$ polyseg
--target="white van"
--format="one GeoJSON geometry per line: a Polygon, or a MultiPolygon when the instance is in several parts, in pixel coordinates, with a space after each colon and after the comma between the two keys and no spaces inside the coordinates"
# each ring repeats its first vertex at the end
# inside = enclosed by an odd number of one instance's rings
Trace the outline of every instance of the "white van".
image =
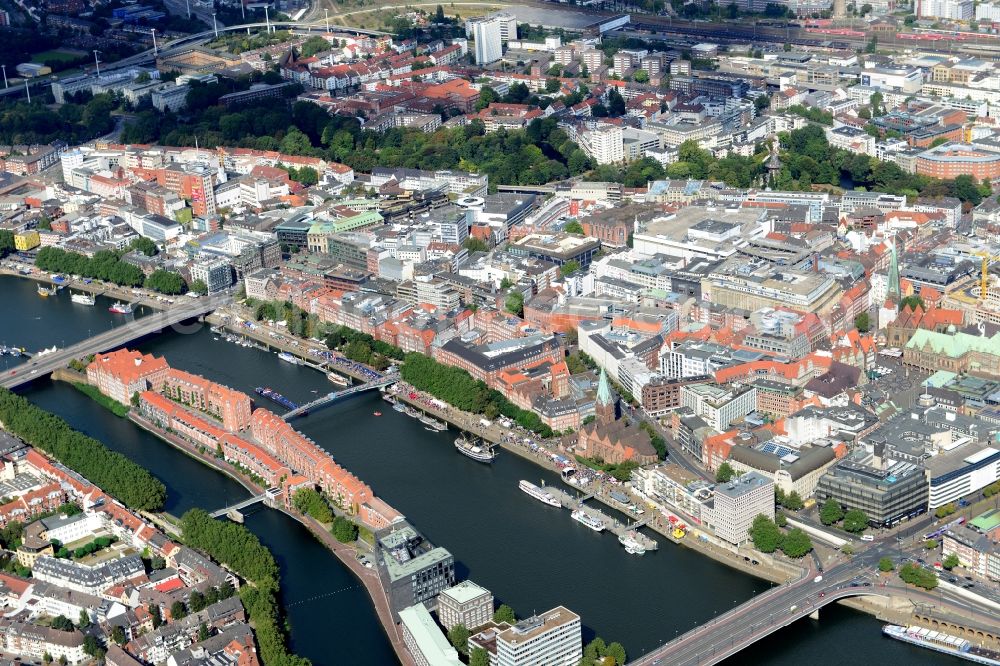
{"type": "Polygon", "coordinates": [[[860,537],[862,541],[867,542],[873,542],[874,540],[874,536],[869,534],[865,534],[860,537]]]}

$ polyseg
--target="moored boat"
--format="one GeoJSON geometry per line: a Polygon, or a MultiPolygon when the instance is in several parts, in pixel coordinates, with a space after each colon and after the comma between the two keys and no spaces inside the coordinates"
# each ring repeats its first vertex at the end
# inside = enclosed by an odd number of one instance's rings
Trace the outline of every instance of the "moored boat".
{"type": "Polygon", "coordinates": [[[71,296],[71,301],[74,303],[84,305],[91,306],[95,305],[96,300],[94,295],[86,293],[72,293],[71,296]]]}
{"type": "Polygon", "coordinates": [[[588,514],[581,508],[573,511],[571,517],[585,526],[597,532],[603,532],[606,526],[604,522],[588,514]]]}
{"type": "Polygon", "coordinates": [[[456,449],[464,455],[478,462],[490,464],[496,459],[497,455],[492,446],[483,447],[476,443],[468,440],[463,437],[458,437],[454,443],[456,449]]]}
{"type": "Polygon", "coordinates": [[[619,542],[624,546],[626,551],[631,554],[642,555],[647,551],[645,547],[634,532],[626,531],[619,536],[619,542]]]}
{"type": "Polygon", "coordinates": [[[561,504],[557,498],[551,493],[544,489],[544,487],[540,487],[526,480],[519,481],[519,488],[528,495],[550,506],[561,508],[561,504]]]}
{"type": "Polygon", "coordinates": [[[277,355],[279,359],[293,365],[299,365],[299,360],[295,356],[287,352],[281,352],[277,355]]]}
{"type": "Polygon", "coordinates": [[[916,626],[884,625],[883,634],[895,639],[969,661],[988,666],[1000,666],[1000,652],[983,648],[975,645],[965,639],[926,628],[916,626]]]}
{"type": "Polygon", "coordinates": [[[109,311],[116,314],[131,314],[133,311],[131,304],[118,302],[116,301],[113,305],[108,308],[109,311]]]}
{"type": "Polygon", "coordinates": [[[46,297],[51,296],[56,294],[57,290],[55,286],[50,287],[46,287],[40,284],[39,284],[37,288],[37,292],[39,296],[46,297]]]}

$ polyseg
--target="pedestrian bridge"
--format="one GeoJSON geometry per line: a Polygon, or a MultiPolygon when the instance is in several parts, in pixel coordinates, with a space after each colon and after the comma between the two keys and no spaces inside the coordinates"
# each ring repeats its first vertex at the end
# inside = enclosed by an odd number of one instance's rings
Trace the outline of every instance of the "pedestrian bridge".
{"type": "Polygon", "coordinates": [[[334,402],[342,398],[391,385],[398,381],[398,375],[392,374],[366,383],[357,385],[327,394],[287,412],[282,417],[286,422],[304,414],[334,402]]]}
{"type": "Polygon", "coordinates": [[[234,512],[238,512],[248,507],[261,502],[271,503],[280,492],[280,488],[270,488],[261,494],[246,499],[240,502],[220,509],[209,514],[213,518],[217,518],[222,517],[234,512]]]}
{"type": "Polygon", "coordinates": [[[844,564],[824,575],[824,580],[818,583],[807,577],[796,582],[773,588],[726,613],[678,637],[655,650],[631,662],[629,666],[708,666],[719,663],[759,640],[807,616],[817,617],[822,607],[848,597],[869,596],[889,597],[889,593],[884,588],[851,583],[862,573],[858,568],[844,564]]]}

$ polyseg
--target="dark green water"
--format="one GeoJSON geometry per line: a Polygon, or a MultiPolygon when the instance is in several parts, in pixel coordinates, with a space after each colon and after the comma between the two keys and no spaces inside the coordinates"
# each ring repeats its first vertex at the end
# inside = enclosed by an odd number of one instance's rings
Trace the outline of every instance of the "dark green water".
{"type": "MultiPolygon", "coordinates": [[[[555,477],[512,455],[504,455],[492,466],[480,465],[457,454],[450,443],[455,433],[434,433],[392,410],[373,393],[339,403],[295,423],[405,515],[433,541],[453,551],[460,575],[477,581],[522,615],[563,604],[581,614],[588,634],[620,641],[635,656],[752,596],[768,585],[668,543],[641,558],[628,555],[613,536],[595,533],[570,520],[568,513],[544,506],[517,490],[518,479],[557,481],[555,477]]],[[[294,521],[277,512],[262,508],[250,511],[246,523],[274,553],[280,563],[294,649],[317,664],[390,664],[395,661],[366,593],[349,572],[294,521]]],[[[111,415],[68,386],[44,381],[24,391],[29,398],[152,470],[168,486],[168,511],[178,514],[195,505],[213,510],[248,495],[238,484],[187,457],[127,422],[111,415]]],[[[825,608],[820,623],[804,619],[728,661],[733,664],[815,665],[852,663],[858,659],[881,664],[943,664],[955,661],[881,637],[877,620],[846,608],[825,608]]],[[[322,374],[281,362],[273,355],[215,340],[207,330],[188,335],[169,333],[141,343],[142,350],[164,356],[173,365],[251,393],[257,385],[268,385],[300,402],[332,387],[322,374]]],[[[0,340],[33,348],[54,344],[52,335],[80,339],[103,318],[102,308],[60,307],[36,296],[33,284],[13,278],[0,279],[0,288],[7,311],[19,315],[0,318],[0,340]],[[48,339],[31,345],[32,335],[48,339]]]]}

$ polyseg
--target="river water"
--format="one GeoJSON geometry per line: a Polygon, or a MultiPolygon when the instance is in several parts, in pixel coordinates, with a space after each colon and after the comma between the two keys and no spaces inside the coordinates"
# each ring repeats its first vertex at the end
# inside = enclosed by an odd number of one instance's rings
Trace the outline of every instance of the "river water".
{"type": "MultiPolygon", "coordinates": [[[[518,479],[558,483],[557,477],[509,453],[487,467],[457,454],[450,443],[456,434],[426,431],[420,423],[394,411],[371,392],[333,405],[295,423],[414,523],[428,538],[455,554],[458,573],[486,587],[521,616],[562,604],[582,615],[586,639],[596,635],[621,642],[635,656],[741,602],[770,585],[670,543],[642,557],[629,556],[611,534],[596,534],[571,520],[567,512],[546,507],[517,490],[518,479]]],[[[318,664],[392,664],[395,660],[363,586],[297,522],[276,511],[257,506],[247,512],[247,525],[272,551],[281,566],[283,589],[294,650],[318,664]]],[[[44,380],[24,390],[26,397],[153,471],[168,487],[167,511],[177,515],[194,506],[214,510],[249,495],[239,484],[185,456],[126,420],[116,418],[68,385],[44,380]]],[[[867,615],[836,606],[824,609],[820,621],[803,620],[734,657],[726,664],[839,665],[859,657],[880,664],[930,664],[963,663],[881,637],[879,622],[867,615]]],[[[253,394],[254,386],[267,385],[300,403],[332,387],[323,374],[279,361],[275,355],[226,343],[204,329],[187,335],[171,332],[138,343],[143,351],[165,356],[170,364],[253,394]]],[[[116,322],[104,305],[91,308],[37,296],[32,282],[9,277],[0,279],[6,315],[0,319],[0,342],[34,349],[73,342],[116,322]]]]}

